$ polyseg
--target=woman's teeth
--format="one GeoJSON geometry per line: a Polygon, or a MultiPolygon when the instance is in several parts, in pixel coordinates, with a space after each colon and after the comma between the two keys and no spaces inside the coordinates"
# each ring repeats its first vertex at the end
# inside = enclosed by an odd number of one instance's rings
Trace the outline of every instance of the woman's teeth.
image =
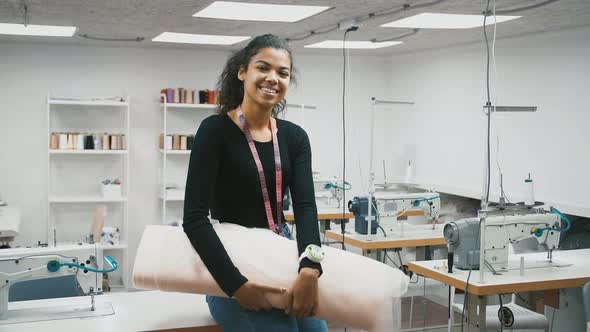
{"type": "Polygon", "coordinates": [[[275,94],[279,93],[275,90],[267,88],[262,87],[261,90],[262,90],[267,93],[271,94],[275,94]]]}

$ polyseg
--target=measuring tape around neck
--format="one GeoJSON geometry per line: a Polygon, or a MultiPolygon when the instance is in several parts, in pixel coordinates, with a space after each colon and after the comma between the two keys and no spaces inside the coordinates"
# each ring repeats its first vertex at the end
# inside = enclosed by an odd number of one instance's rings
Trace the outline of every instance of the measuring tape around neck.
{"type": "Polygon", "coordinates": [[[277,218],[278,232],[274,223],[267,185],[261,160],[256,149],[252,135],[240,106],[237,106],[236,112],[246,138],[257,168],[267,217],[268,226],[270,230],[283,236],[281,221],[282,195],[282,169],[280,155],[276,125],[271,118],[269,126],[272,134],[272,139],[274,151],[276,186],[277,218]]]}

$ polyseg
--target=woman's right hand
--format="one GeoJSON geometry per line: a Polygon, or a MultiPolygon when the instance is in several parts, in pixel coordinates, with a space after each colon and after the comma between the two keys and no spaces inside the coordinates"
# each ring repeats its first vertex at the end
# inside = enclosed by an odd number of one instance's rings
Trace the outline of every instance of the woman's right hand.
{"type": "Polygon", "coordinates": [[[258,284],[252,281],[248,281],[234,292],[233,296],[243,308],[256,311],[261,310],[271,311],[272,306],[265,296],[266,293],[284,294],[287,289],[258,284]]]}

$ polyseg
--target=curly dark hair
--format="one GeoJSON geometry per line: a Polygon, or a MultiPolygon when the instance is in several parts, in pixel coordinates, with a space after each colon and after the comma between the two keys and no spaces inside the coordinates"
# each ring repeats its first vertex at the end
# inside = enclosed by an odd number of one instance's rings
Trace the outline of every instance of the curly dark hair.
{"type": "MultiPolygon", "coordinates": [[[[252,57],[258,53],[261,48],[272,48],[284,50],[287,52],[291,61],[291,78],[290,83],[295,83],[292,52],[286,40],[275,35],[269,34],[264,34],[256,37],[248,43],[248,45],[231,56],[226,63],[222,73],[219,78],[216,89],[220,91],[218,113],[225,114],[233,110],[243,102],[244,92],[243,82],[238,79],[238,73],[241,67],[247,68],[252,57]]],[[[286,100],[284,99],[273,107],[272,116],[276,116],[286,108],[286,100]]]]}

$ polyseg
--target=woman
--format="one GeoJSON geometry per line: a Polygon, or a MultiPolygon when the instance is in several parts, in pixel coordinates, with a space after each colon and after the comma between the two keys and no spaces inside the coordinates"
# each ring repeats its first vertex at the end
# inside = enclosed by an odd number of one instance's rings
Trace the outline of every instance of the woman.
{"type": "Polygon", "coordinates": [[[311,167],[311,150],[308,137],[302,128],[292,123],[274,118],[285,108],[285,96],[292,78],[292,55],[287,42],[273,35],[263,35],[255,38],[244,48],[229,59],[219,79],[220,101],[219,114],[209,117],[202,122],[197,132],[191,154],[186,187],[183,228],[192,244],[216,281],[229,298],[207,296],[210,313],[225,332],[270,331],[274,332],[291,331],[319,332],[328,331],[325,322],[313,317],[318,304],[318,279],[322,272],[321,265],[306,256],[307,249],[320,245],[311,167]],[[233,264],[208,219],[209,209],[213,219],[253,227],[269,228],[278,234],[290,237],[281,212],[282,195],[288,187],[291,193],[297,228],[297,245],[301,257],[297,279],[288,290],[263,285],[247,280],[233,264]],[[264,296],[268,292],[277,293],[287,292],[288,303],[286,310],[273,309],[264,296]]]}

